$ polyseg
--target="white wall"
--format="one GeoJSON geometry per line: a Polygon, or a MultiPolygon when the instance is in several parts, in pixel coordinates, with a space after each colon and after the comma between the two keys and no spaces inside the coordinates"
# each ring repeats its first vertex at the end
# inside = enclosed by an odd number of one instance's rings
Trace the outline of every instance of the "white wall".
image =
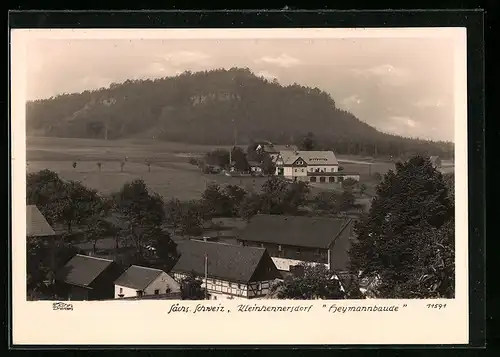
{"type": "MultiPolygon", "coordinates": [[[[273,257],[272,258],[272,259],[278,270],[285,271],[290,271],[290,266],[293,266],[305,263],[312,265],[322,264],[323,263],[319,263],[292,259],[273,257]]],[[[328,267],[328,264],[323,264],[327,267],[328,267]]]]}
{"type": "Polygon", "coordinates": [[[115,298],[117,299],[123,297],[133,297],[137,296],[137,290],[132,288],[124,287],[126,286],[115,285],[115,298]],[[123,296],[118,296],[121,294],[123,294],[123,296]]]}
{"type": "Polygon", "coordinates": [[[320,172],[338,172],[338,165],[326,165],[318,166],[310,165],[312,166],[308,166],[307,169],[310,172],[315,172],[317,168],[320,172]]]}
{"type": "Polygon", "coordinates": [[[176,292],[180,292],[180,286],[178,282],[177,282],[165,272],[162,272],[144,291],[145,295],[153,295],[155,290],[159,290],[159,294],[165,294],[168,287],[172,293],[176,292]]]}
{"type": "MultiPolygon", "coordinates": [[[[210,278],[206,281],[204,277],[200,277],[202,284],[202,288],[207,288],[211,300],[230,299],[247,299],[256,296],[266,295],[268,293],[271,282],[267,281],[250,283],[250,285],[226,281],[224,280],[210,278]]],[[[180,282],[186,275],[178,273],[173,276],[180,282]]]]}
{"type": "MultiPolygon", "coordinates": [[[[154,295],[155,290],[159,290],[159,294],[167,294],[167,286],[170,290],[169,293],[180,292],[180,284],[167,274],[163,272],[163,273],[158,276],[149,286],[144,289],[143,295],[154,295]]],[[[137,289],[131,288],[125,286],[115,285],[115,298],[120,298],[119,294],[123,294],[123,297],[133,297],[137,296],[137,289]]]]}

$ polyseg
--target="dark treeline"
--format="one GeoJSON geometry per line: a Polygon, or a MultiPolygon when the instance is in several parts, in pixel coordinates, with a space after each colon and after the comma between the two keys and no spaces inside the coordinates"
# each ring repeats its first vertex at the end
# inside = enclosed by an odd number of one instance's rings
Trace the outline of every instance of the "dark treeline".
{"type": "Polygon", "coordinates": [[[229,70],[221,69],[193,73],[185,72],[179,76],[150,80],[128,80],[120,84],[113,84],[108,88],[74,94],[66,94],[27,103],[28,135],[64,137],[115,139],[139,136],[171,141],[178,141],[202,144],[234,144],[235,136],[241,145],[262,139],[278,143],[301,144],[306,133],[313,132],[323,148],[330,148],[341,154],[380,155],[398,156],[416,154],[451,157],[454,144],[406,138],[383,133],[361,121],[349,112],[336,108],[334,100],[324,91],[295,84],[287,86],[255,76],[249,69],[233,68],[229,70]]]}

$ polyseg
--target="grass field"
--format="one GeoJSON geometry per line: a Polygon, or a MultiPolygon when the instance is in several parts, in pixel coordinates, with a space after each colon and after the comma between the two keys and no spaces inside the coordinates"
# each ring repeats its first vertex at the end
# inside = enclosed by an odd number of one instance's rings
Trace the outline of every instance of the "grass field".
{"type": "MultiPolygon", "coordinates": [[[[49,169],[58,173],[63,179],[80,181],[87,186],[106,194],[117,191],[126,183],[136,179],[143,179],[150,188],[167,199],[176,197],[181,200],[198,199],[209,183],[234,184],[252,190],[258,191],[267,178],[255,177],[230,177],[222,175],[203,175],[196,166],[187,163],[189,157],[199,155],[215,148],[226,148],[222,146],[196,145],[182,143],[158,142],[143,140],[124,140],[110,141],[86,139],[60,138],[27,137],[27,172],[33,172],[49,169]],[[122,172],[120,164],[126,157],[127,161],[122,172]],[[151,172],[148,172],[146,161],[151,162],[151,172]],[[101,173],[97,165],[98,161],[102,163],[101,173]],[[72,167],[73,161],[77,163],[76,169],[72,167]]],[[[369,165],[361,163],[348,163],[341,160],[351,160],[356,161],[356,157],[340,157],[339,161],[345,172],[359,172],[362,181],[369,181],[370,174],[377,172],[382,174],[395,167],[391,162],[374,162],[369,165]]]]}

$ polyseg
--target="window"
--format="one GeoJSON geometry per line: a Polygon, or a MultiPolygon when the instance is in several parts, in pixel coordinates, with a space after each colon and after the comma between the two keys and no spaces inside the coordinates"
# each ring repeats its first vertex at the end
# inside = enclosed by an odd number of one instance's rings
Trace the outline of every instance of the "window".
{"type": "Polygon", "coordinates": [[[238,289],[241,289],[241,284],[238,284],[238,289]]]}
{"type": "Polygon", "coordinates": [[[122,294],[123,293],[123,289],[121,286],[119,289],[119,293],[122,294]]]}
{"type": "Polygon", "coordinates": [[[325,182],[325,177],[323,176],[321,177],[320,178],[320,182],[323,183],[325,182]]]}
{"type": "Polygon", "coordinates": [[[229,287],[232,287],[232,283],[230,281],[229,283],[229,287]]]}
{"type": "Polygon", "coordinates": [[[171,291],[170,287],[167,287],[166,292],[166,294],[169,294],[171,291]]]}
{"type": "Polygon", "coordinates": [[[313,176],[311,177],[310,178],[310,182],[316,182],[317,180],[317,178],[313,176]]]}
{"type": "Polygon", "coordinates": [[[329,177],[329,182],[331,183],[335,182],[335,177],[329,177]]]}
{"type": "Polygon", "coordinates": [[[296,250],[296,254],[299,255],[300,255],[301,251],[300,252],[300,248],[297,248],[296,250]]]}
{"type": "Polygon", "coordinates": [[[319,256],[320,254],[320,250],[318,249],[316,249],[314,253],[315,256],[319,256]]]}
{"type": "Polygon", "coordinates": [[[154,290],[154,295],[159,295],[160,290],[159,289],[155,289],[157,290],[154,290]]]}
{"type": "Polygon", "coordinates": [[[302,167],[301,172],[304,172],[304,169],[302,167]]]}
{"type": "Polygon", "coordinates": [[[282,251],[282,246],[280,245],[278,245],[278,251],[282,251]]]}
{"type": "Polygon", "coordinates": [[[331,168],[331,172],[335,172],[335,169],[333,168],[331,168]]]}
{"type": "Polygon", "coordinates": [[[142,297],[143,295],[143,291],[136,291],[136,295],[139,297],[142,297]]]}

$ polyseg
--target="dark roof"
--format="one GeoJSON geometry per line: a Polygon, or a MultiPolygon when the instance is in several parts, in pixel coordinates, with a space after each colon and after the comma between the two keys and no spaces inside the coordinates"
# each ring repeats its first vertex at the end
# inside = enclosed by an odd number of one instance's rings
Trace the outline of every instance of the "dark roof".
{"type": "Polygon", "coordinates": [[[62,268],[58,271],[56,276],[58,280],[62,281],[69,284],[87,287],[93,283],[96,278],[114,262],[111,260],[77,254],[62,268]]]}
{"type": "Polygon", "coordinates": [[[228,281],[241,282],[249,282],[253,275],[259,263],[266,252],[265,248],[259,248],[236,245],[188,240],[189,241],[177,241],[177,247],[178,251],[181,255],[178,261],[172,270],[174,272],[188,273],[193,272],[197,275],[204,276],[205,272],[205,254],[207,257],[208,268],[207,273],[210,278],[217,278],[228,281]]]}
{"type": "Polygon", "coordinates": [[[157,269],[151,268],[134,265],[132,265],[115,281],[115,285],[125,286],[131,288],[138,290],[143,290],[153,282],[164,271],[157,269]]]}
{"type": "Polygon", "coordinates": [[[54,236],[56,233],[47,221],[43,215],[35,205],[27,205],[26,213],[27,217],[26,222],[26,235],[28,236],[35,237],[54,236]]]}
{"type": "Polygon", "coordinates": [[[356,172],[348,172],[341,171],[337,172],[307,172],[307,176],[333,176],[337,177],[350,176],[359,176],[360,174],[356,172]]]}
{"type": "Polygon", "coordinates": [[[322,217],[294,216],[276,215],[269,215],[259,214],[252,217],[246,228],[241,231],[237,238],[241,240],[265,243],[269,243],[312,248],[328,248],[335,239],[342,231],[351,220],[345,219],[322,217]]]}

